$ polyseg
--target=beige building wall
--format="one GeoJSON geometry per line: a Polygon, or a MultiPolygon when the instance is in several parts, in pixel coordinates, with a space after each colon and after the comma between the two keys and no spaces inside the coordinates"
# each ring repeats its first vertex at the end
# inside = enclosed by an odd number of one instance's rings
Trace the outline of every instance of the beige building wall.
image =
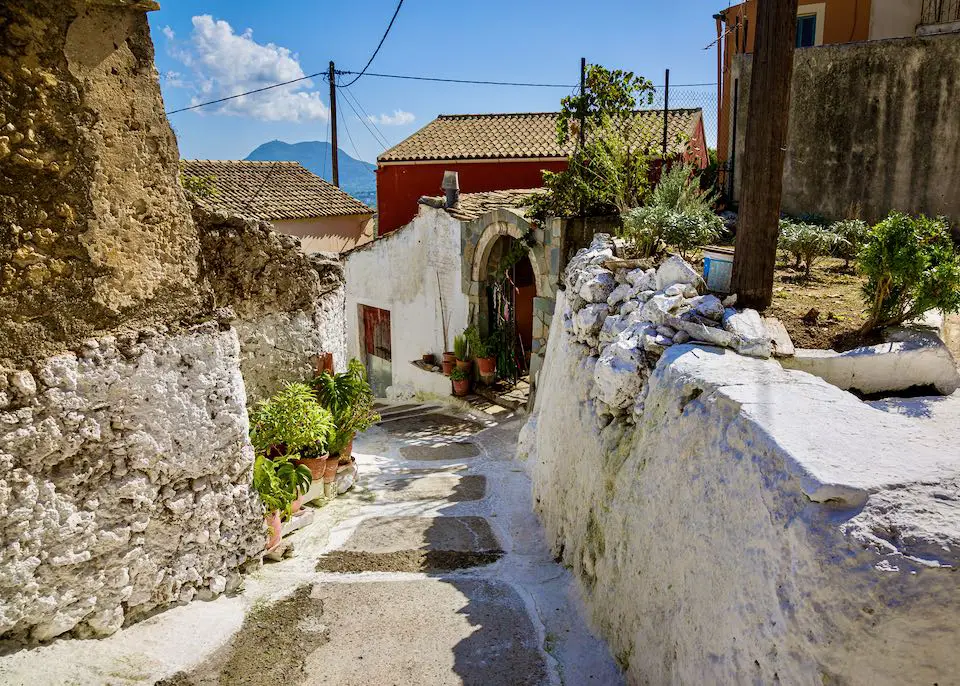
{"type": "Polygon", "coordinates": [[[371,214],[359,214],[330,217],[323,217],[295,220],[276,220],[271,222],[276,231],[301,238],[302,249],[305,253],[328,252],[341,253],[372,240],[375,232],[375,224],[371,214]]]}
{"type": "Polygon", "coordinates": [[[921,21],[922,0],[872,0],[870,12],[869,39],[874,40],[890,38],[911,37],[915,35],[917,26],[921,21]]]}

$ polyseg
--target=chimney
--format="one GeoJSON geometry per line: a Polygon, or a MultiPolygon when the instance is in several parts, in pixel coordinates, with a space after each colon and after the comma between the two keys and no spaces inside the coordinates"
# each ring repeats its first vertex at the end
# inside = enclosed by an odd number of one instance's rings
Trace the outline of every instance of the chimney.
{"type": "Polygon", "coordinates": [[[450,171],[445,171],[443,176],[442,187],[445,193],[445,207],[450,208],[456,206],[458,202],[460,193],[459,186],[458,172],[450,171]]]}

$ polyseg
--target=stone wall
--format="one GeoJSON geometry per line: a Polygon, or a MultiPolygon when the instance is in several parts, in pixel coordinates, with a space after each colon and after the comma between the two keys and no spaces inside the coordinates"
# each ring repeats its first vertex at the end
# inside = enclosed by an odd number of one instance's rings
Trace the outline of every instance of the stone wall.
{"type": "MultiPolygon", "coordinates": [[[[783,210],[790,213],[818,213],[830,218],[841,218],[858,211],[869,221],[876,221],[892,210],[947,216],[960,223],[960,196],[955,179],[960,175],[960,129],[955,104],[960,98],[960,34],[935,37],[896,39],[802,49],[796,52],[791,98],[788,144],[784,175],[783,210]]],[[[737,138],[735,193],[740,195],[740,177],[745,151],[751,56],[736,57],[733,78],[739,78],[740,87],[737,138]]]]}
{"type": "Polygon", "coordinates": [[[270,394],[281,382],[309,376],[316,352],[333,352],[338,368],[345,366],[342,268],[336,259],[303,256],[295,239],[281,236],[253,220],[199,214],[196,222],[178,182],[178,151],[162,108],[145,11],[157,6],[150,0],[11,1],[0,4],[0,638],[40,642],[60,635],[101,636],[172,603],[211,597],[237,585],[243,568],[260,560],[265,541],[262,504],[253,487],[247,404],[270,394]]]}
{"type": "Polygon", "coordinates": [[[604,280],[597,266],[604,258],[599,249],[572,264],[567,290],[559,293],[535,410],[522,434],[519,453],[531,473],[536,506],[555,554],[577,574],[594,623],[635,684],[786,683],[948,683],[960,669],[955,618],[960,605],[955,569],[960,562],[960,460],[955,451],[955,424],[960,418],[960,396],[868,403],[803,372],[784,370],[775,360],[746,357],[719,347],[677,343],[655,350],[656,337],[615,330],[622,313],[577,319],[604,280]],[[649,368],[651,349],[659,359],[649,368]]]}

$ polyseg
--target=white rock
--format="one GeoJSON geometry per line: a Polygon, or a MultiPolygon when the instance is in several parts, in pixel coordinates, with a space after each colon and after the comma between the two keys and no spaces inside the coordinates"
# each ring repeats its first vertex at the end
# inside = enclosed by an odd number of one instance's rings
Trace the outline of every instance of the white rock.
{"type": "Polygon", "coordinates": [[[583,342],[588,343],[594,346],[598,343],[598,334],[602,327],[603,323],[609,312],[607,305],[603,303],[591,304],[586,306],[574,315],[573,320],[573,324],[577,339],[583,342]]]}
{"type": "Polygon", "coordinates": [[[692,340],[700,341],[723,347],[732,347],[735,339],[733,334],[721,328],[709,327],[699,323],[683,320],[675,319],[670,322],[671,326],[678,328],[679,332],[686,332],[692,340]]]}
{"type": "Polygon", "coordinates": [[[661,295],[655,295],[644,304],[641,310],[641,316],[657,325],[665,323],[667,317],[677,313],[677,311],[684,301],[684,298],[680,295],[673,296],[661,295]]]}
{"type": "Polygon", "coordinates": [[[699,290],[706,288],[702,278],[688,263],[678,256],[673,255],[661,264],[656,271],[656,288],[660,290],[674,284],[691,284],[699,290]]]}
{"type": "Polygon", "coordinates": [[[707,294],[708,295],[698,296],[689,300],[688,303],[697,314],[707,318],[718,322],[722,320],[724,313],[724,307],[721,301],[715,295],[707,294]]]}
{"type": "Polygon", "coordinates": [[[677,331],[672,338],[674,344],[682,344],[688,342],[691,338],[689,334],[685,331],[677,331]]]}
{"type": "Polygon", "coordinates": [[[656,281],[656,270],[652,269],[645,270],[638,268],[627,272],[626,277],[627,281],[635,288],[640,291],[647,290],[657,290],[656,281]]]}
{"type": "Polygon", "coordinates": [[[638,294],[637,298],[641,303],[645,303],[652,297],[656,294],[656,290],[644,290],[638,294]]]}
{"type": "Polygon", "coordinates": [[[694,285],[690,284],[685,284],[683,292],[684,297],[689,298],[693,298],[697,297],[698,293],[697,289],[694,285]]]}
{"type": "Polygon", "coordinates": [[[628,300],[621,305],[620,309],[620,313],[622,316],[626,316],[639,308],[641,303],[637,300],[628,300]]]}
{"type": "Polygon", "coordinates": [[[594,369],[594,379],[597,399],[614,409],[622,409],[632,406],[642,387],[646,374],[643,354],[635,346],[618,339],[606,348],[599,358],[594,369]]]}
{"type": "Polygon", "coordinates": [[[606,302],[614,288],[615,284],[613,273],[608,270],[602,269],[591,270],[583,273],[590,275],[580,283],[578,293],[583,300],[588,303],[599,303],[606,302]]]}
{"type": "Polygon", "coordinates": [[[605,318],[598,337],[599,343],[602,345],[612,342],[626,327],[628,323],[622,315],[610,315],[605,318]]]}
{"type": "Polygon", "coordinates": [[[732,307],[736,304],[737,300],[737,294],[734,293],[729,295],[722,300],[722,303],[726,309],[726,307],[732,307]]]}
{"type": "Polygon", "coordinates": [[[635,288],[628,284],[619,284],[610,294],[607,299],[607,304],[611,307],[616,307],[621,303],[628,300],[634,296],[637,292],[635,288]]]}
{"type": "Polygon", "coordinates": [[[723,314],[723,323],[724,329],[734,334],[737,339],[733,346],[738,353],[754,357],[767,358],[771,355],[772,347],[770,338],[762,319],[757,311],[749,308],[738,312],[728,307],[723,314]]]}
{"type": "Polygon", "coordinates": [[[668,296],[682,296],[684,293],[684,286],[687,284],[674,284],[667,287],[663,290],[663,293],[668,296]]]}
{"type": "Polygon", "coordinates": [[[675,329],[669,326],[665,325],[660,325],[656,327],[656,332],[661,335],[672,339],[676,333],[675,329]]]}

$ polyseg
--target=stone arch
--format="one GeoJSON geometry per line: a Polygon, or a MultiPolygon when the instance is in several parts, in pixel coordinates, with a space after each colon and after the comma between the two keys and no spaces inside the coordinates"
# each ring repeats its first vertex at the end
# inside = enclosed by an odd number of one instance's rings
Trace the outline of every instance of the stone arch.
{"type": "MultiPolygon", "coordinates": [[[[493,247],[501,237],[508,236],[520,241],[531,228],[529,223],[521,216],[509,212],[511,221],[500,216],[490,217],[501,212],[490,212],[479,219],[478,223],[485,226],[477,240],[470,269],[470,281],[479,285],[483,283],[486,278],[488,263],[493,247]]],[[[549,268],[542,246],[529,247],[527,253],[534,271],[537,295],[541,297],[552,297],[549,268]]]]}

